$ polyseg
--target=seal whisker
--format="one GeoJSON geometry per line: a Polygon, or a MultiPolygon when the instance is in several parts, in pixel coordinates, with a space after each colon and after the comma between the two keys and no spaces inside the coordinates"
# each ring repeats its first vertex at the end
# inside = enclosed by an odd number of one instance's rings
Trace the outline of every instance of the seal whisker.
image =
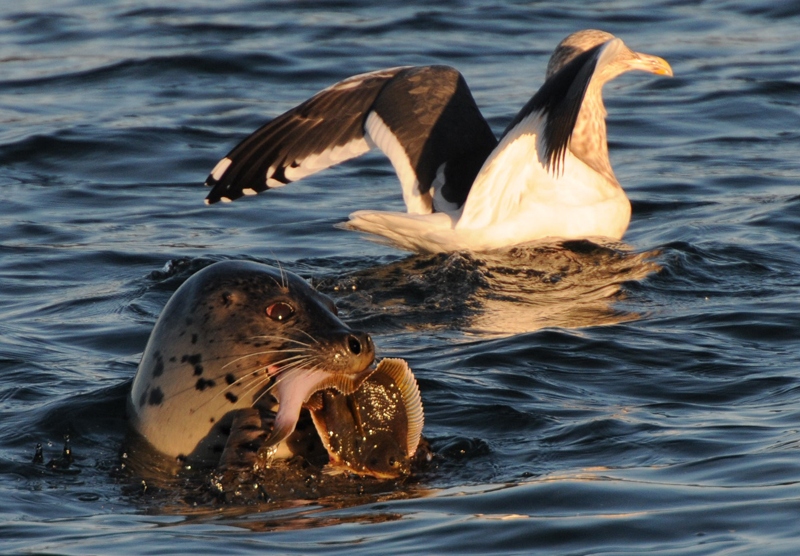
{"type": "MultiPolygon", "coordinates": [[[[264,384],[267,384],[274,379],[275,384],[270,385],[267,389],[257,397],[253,399],[251,406],[255,405],[262,399],[264,394],[271,391],[272,389],[280,380],[279,376],[296,368],[302,368],[306,361],[313,359],[312,355],[295,355],[267,365],[260,366],[250,371],[246,374],[240,377],[207,400],[203,404],[199,405],[196,409],[213,400],[225,395],[235,385],[240,385],[246,384],[246,388],[243,392],[236,396],[238,398],[249,395],[264,384]],[[269,366],[281,366],[277,372],[271,375],[268,371],[269,366]],[[245,383],[252,378],[252,384],[245,383]],[[263,370],[264,374],[260,374],[263,370]]],[[[217,381],[222,375],[216,377],[217,381]]]]}
{"type": "MultiPolygon", "coordinates": [[[[312,355],[307,358],[294,361],[280,367],[273,373],[269,376],[275,377],[276,382],[284,379],[286,375],[297,369],[308,369],[308,362],[314,362],[315,359],[312,355]]],[[[314,367],[319,366],[316,362],[314,367]]]]}
{"type": "MultiPolygon", "coordinates": [[[[223,369],[246,358],[259,355],[269,355],[277,353],[302,353],[309,350],[309,347],[302,347],[285,348],[277,349],[256,351],[242,355],[234,359],[229,361],[222,367],[223,369]]],[[[223,360],[227,360],[230,356],[226,354],[214,357],[209,357],[204,360],[207,362],[218,362],[223,360]]]]}
{"type": "Polygon", "coordinates": [[[285,269],[284,269],[282,264],[278,261],[276,261],[281,279],[281,285],[284,289],[288,289],[288,278],[285,269]]]}
{"type": "MultiPolygon", "coordinates": [[[[281,375],[297,368],[301,368],[308,362],[315,358],[314,354],[300,353],[255,368],[242,376],[196,406],[192,407],[191,412],[195,412],[229,391],[233,385],[240,384],[251,377],[255,385],[247,388],[242,394],[236,397],[246,396],[263,384],[275,377],[277,383],[281,375]],[[274,374],[270,375],[268,369],[272,366],[279,368],[274,374]],[[258,374],[262,371],[266,373],[262,376],[258,374]]],[[[182,393],[194,390],[198,384],[194,383],[178,391],[182,393]]],[[[221,373],[211,376],[210,381],[218,381],[228,373],[221,373]]],[[[275,350],[267,353],[282,353],[287,350],[275,350]]],[[[262,398],[263,394],[253,401],[252,405],[262,398]]],[[[274,384],[264,391],[269,392],[274,386],[274,384]]],[[[236,359],[243,359],[247,356],[236,359]]],[[[220,368],[224,369],[227,365],[220,368]]]]}
{"type": "MultiPolygon", "coordinates": [[[[268,384],[273,378],[267,371],[267,367],[263,366],[237,379],[215,394],[208,402],[209,402],[221,396],[226,396],[227,393],[231,391],[234,386],[244,386],[243,391],[236,395],[236,400],[249,395],[264,384],[268,384]],[[264,370],[264,374],[260,373],[264,370]]],[[[256,401],[255,399],[250,406],[255,405],[256,401]]],[[[266,390],[267,391],[271,390],[271,387],[266,390]]]]}
{"type": "MultiPolygon", "coordinates": [[[[263,384],[268,382],[285,370],[289,370],[297,366],[302,366],[304,362],[314,357],[306,354],[300,354],[291,356],[269,364],[260,366],[250,371],[227,385],[223,389],[219,391],[199,405],[194,407],[192,412],[215,400],[221,396],[225,396],[231,390],[234,385],[241,385],[251,378],[254,384],[247,386],[243,392],[236,396],[236,400],[243,396],[247,396],[263,384]],[[278,366],[281,368],[273,375],[269,375],[268,368],[271,366],[278,366]],[[265,375],[260,375],[261,371],[265,371],[265,375]]],[[[220,374],[213,376],[212,381],[220,380],[226,374],[220,374]]],[[[254,400],[252,406],[258,401],[254,400]]],[[[272,387],[266,389],[268,392],[272,387]]]]}
{"type": "MultiPolygon", "coordinates": [[[[307,343],[297,339],[285,336],[275,335],[256,335],[246,338],[249,339],[255,339],[276,340],[280,340],[297,344],[304,347],[312,347],[312,344],[307,343]]],[[[288,349],[294,349],[292,348],[285,348],[288,349]]]]}
{"type": "Polygon", "coordinates": [[[289,369],[285,369],[285,372],[277,373],[271,376],[276,377],[275,381],[256,398],[254,399],[253,404],[254,405],[260,401],[263,397],[265,395],[271,391],[282,382],[290,378],[291,372],[299,369],[306,370],[312,373],[322,369],[321,364],[317,363],[310,367],[304,367],[297,365],[289,369]]]}
{"type": "Polygon", "coordinates": [[[316,358],[315,354],[311,353],[306,354],[300,354],[285,358],[271,363],[269,366],[277,368],[276,370],[271,376],[276,376],[280,374],[285,370],[295,365],[301,364],[305,361],[316,358]]]}
{"type": "MultiPolygon", "coordinates": [[[[256,406],[267,394],[271,393],[276,386],[291,376],[291,371],[306,368],[299,364],[298,364],[291,368],[287,368],[281,375],[265,375],[268,380],[263,380],[265,376],[259,376],[259,380],[255,380],[253,384],[248,387],[244,394],[245,395],[249,395],[263,385],[268,383],[268,386],[256,396],[254,396],[250,406],[256,406]]],[[[312,367],[314,370],[316,367],[312,367]]]]}
{"type": "Polygon", "coordinates": [[[275,379],[275,383],[269,388],[273,387],[287,378],[294,371],[299,369],[312,370],[318,370],[320,366],[317,358],[313,356],[309,356],[306,358],[292,361],[288,364],[281,366],[273,373],[269,375],[275,379]],[[308,363],[314,363],[310,367],[308,363]]]}
{"type": "Polygon", "coordinates": [[[274,276],[270,275],[269,277],[275,284],[279,289],[284,291],[288,291],[288,283],[284,279],[284,273],[283,269],[279,266],[279,275],[280,281],[274,276]]]}
{"type": "Polygon", "coordinates": [[[230,361],[221,367],[221,370],[225,370],[227,368],[231,365],[241,361],[248,358],[263,355],[268,355],[278,353],[282,353],[291,352],[295,353],[299,356],[307,352],[309,349],[291,348],[292,349],[263,350],[240,356],[230,361]]]}
{"type": "MultiPolygon", "coordinates": [[[[251,393],[262,384],[274,379],[274,383],[261,394],[252,401],[253,406],[262,398],[264,394],[270,391],[280,382],[286,378],[293,370],[306,367],[307,363],[316,359],[310,355],[302,358],[298,357],[287,358],[277,363],[277,365],[274,363],[269,366],[276,366],[281,365],[279,369],[273,374],[268,374],[268,365],[257,369],[245,376],[241,377],[240,382],[250,378],[254,378],[253,382],[257,384],[253,386],[248,386],[244,393],[245,396],[251,393]],[[264,376],[256,376],[262,370],[267,371],[267,380],[263,380],[264,376]]],[[[313,368],[319,367],[317,362],[313,368]]]]}
{"type": "MultiPolygon", "coordinates": [[[[243,380],[257,375],[262,371],[269,373],[269,367],[275,367],[276,371],[269,376],[277,376],[285,370],[291,368],[296,365],[301,365],[314,356],[310,354],[297,354],[264,365],[260,365],[248,371],[239,378],[234,381],[231,385],[236,384],[243,380]]],[[[224,375],[221,374],[216,377],[218,379],[224,375]]]]}
{"type": "Polygon", "coordinates": [[[307,331],[300,329],[298,331],[307,336],[316,344],[319,344],[319,340],[318,340],[309,333],[307,331]]]}

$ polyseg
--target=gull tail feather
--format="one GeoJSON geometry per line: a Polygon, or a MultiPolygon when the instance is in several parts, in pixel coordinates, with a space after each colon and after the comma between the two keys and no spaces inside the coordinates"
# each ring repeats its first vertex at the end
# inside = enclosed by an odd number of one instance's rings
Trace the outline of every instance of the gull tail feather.
{"type": "Polygon", "coordinates": [[[371,239],[379,242],[383,242],[408,251],[437,253],[436,252],[459,250],[460,246],[459,236],[453,228],[458,216],[447,213],[415,214],[383,211],[363,210],[352,213],[349,217],[349,221],[338,225],[344,229],[353,230],[379,236],[371,239]]]}

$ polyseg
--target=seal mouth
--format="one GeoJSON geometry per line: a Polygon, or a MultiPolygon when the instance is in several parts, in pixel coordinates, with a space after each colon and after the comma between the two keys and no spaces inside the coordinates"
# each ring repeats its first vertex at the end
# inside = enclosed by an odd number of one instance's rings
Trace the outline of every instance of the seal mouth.
{"type": "Polygon", "coordinates": [[[289,373],[279,371],[280,375],[271,389],[272,394],[278,400],[279,409],[276,415],[272,432],[266,441],[265,446],[271,447],[286,439],[294,430],[298,420],[303,405],[318,391],[332,388],[343,394],[353,394],[360,386],[377,369],[373,366],[369,366],[358,373],[332,373],[326,370],[314,369],[297,369],[289,373]]]}
{"type": "Polygon", "coordinates": [[[368,334],[356,331],[347,330],[336,341],[324,344],[317,341],[313,344],[295,339],[289,339],[289,344],[295,347],[284,347],[279,351],[285,356],[280,360],[271,362],[265,367],[271,383],[254,400],[254,406],[267,394],[271,394],[279,404],[272,431],[265,443],[266,448],[276,445],[285,439],[294,431],[303,405],[318,391],[332,388],[344,394],[352,394],[374,371],[374,346],[368,334]]]}

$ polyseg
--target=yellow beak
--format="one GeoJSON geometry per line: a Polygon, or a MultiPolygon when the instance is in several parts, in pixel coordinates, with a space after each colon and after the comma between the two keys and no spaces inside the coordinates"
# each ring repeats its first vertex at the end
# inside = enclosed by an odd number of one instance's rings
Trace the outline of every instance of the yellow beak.
{"type": "Polygon", "coordinates": [[[632,69],[637,69],[658,75],[673,76],[673,71],[670,65],[667,61],[660,57],[641,53],[635,53],[635,57],[631,64],[632,69]]]}

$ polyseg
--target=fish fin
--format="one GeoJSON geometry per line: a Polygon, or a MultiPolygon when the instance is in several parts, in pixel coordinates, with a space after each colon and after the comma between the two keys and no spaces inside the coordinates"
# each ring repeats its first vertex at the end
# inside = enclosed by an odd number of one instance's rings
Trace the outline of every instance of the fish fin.
{"type": "Polygon", "coordinates": [[[322,392],[318,391],[313,394],[309,398],[302,406],[307,409],[312,413],[321,409],[322,409],[323,405],[322,392]]]}
{"type": "Polygon", "coordinates": [[[339,392],[346,395],[350,395],[360,388],[364,381],[370,377],[378,369],[375,367],[368,367],[366,370],[353,374],[338,373],[330,378],[330,380],[325,382],[322,388],[334,388],[339,392]]]}
{"type": "Polygon", "coordinates": [[[376,372],[381,372],[387,375],[394,381],[401,393],[406,411],[408,424],[407,443],[407,449],[409,457],[413,457],[419,444],[424,423],[424,413],[418,384],[410,368],[405,360],[397,358],[385,358],[377,365],[376,372]]]}
{"type": "Polygon", "coordinates": [[[330,464],[326,464],[322,469],[322,474],[329,476],[340,476],[348,474],[352,472],[349,467],[342,465],[330,464]]]}

